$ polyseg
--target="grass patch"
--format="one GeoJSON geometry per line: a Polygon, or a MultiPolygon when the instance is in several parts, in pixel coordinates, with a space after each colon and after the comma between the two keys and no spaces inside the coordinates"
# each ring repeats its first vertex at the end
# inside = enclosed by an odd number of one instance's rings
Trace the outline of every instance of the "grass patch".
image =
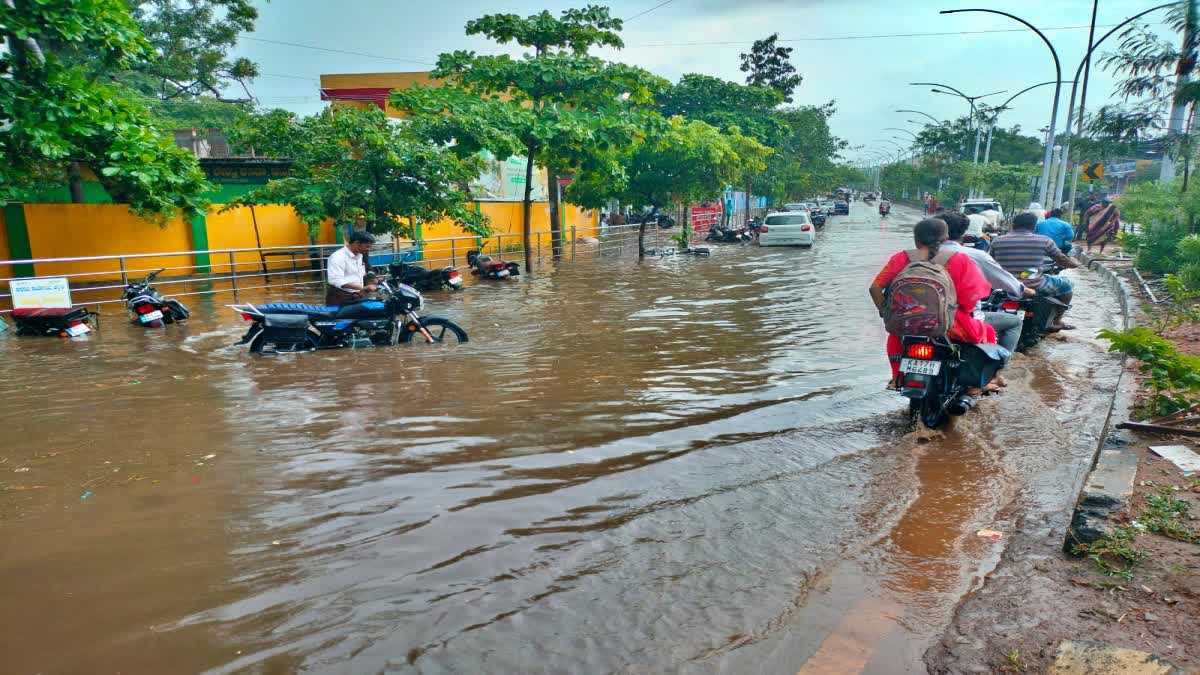
{"type": "Polygon", "coordinates": [[[1133,571],[1137,564],[1146,557],[1146,553],[1134,547],[1138,529],[1131,525],[1114,529],[1113,532],[1098,540],[1089,544],[1080,544],[1073,549],[1076,554],[1084,555],[1095,564],[1100,572],[1109,576],[1116,576],[1130,581],[1133,577],[1133,571]]]}
{"type": "Polygon", "coordinates": [[[1157,492],[1146,497],[1147,508],[1135,522],[1143,525],[1150,532],[1188,543],[1200,544],[1200,536],[1185,523],[1190,506],[1187,502],[1177,498],[1171,488],[1165,486],[1159,488],[1157,492]]]}
{"type": "Polygon", "coordinates": [[[1028,667],[1018,649],[1015,648],[1004,654],[1005,663],[1000,666],[1000,671],[1007,673],[1023,673],[1027,671],[1028,667]]]}

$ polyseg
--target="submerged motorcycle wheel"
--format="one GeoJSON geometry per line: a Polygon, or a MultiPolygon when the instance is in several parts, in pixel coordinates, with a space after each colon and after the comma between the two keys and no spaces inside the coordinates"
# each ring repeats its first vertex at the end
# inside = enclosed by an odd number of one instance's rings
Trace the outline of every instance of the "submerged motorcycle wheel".
{"type": "Polygon", "coordinates": [[[928,396],[923,399],[910,399],[910,415],[919,420],[926,427],[932,430],[936,430],[945,424],[949,416],[939,396],[928,396]]]}
{"type": "MultiPolygon", "coordinates": [[[[469,341],[466,331],[449,319],[438,317],[425,317],[421,321],[425,329],[430,335],[435,343],[464,343],[469,341]]],[[[428,342],[413,322],[403,326],[399,341],[406,344],[415,342],[428,344],[428,342]]]]}

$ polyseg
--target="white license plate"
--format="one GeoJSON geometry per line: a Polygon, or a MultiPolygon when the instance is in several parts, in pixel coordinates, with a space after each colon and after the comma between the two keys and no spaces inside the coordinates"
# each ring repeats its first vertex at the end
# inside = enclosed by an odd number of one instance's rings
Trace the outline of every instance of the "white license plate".
{"type": "Polygon", "coordinates": [[[942,362],[938,361],[903,358],[899,370],[904,373],[935,376],[939,374],[942,362]]]}
{"type": "Polygon", "coordinates": [[[149,313],[140,315],[140,321],[143,323],[149,323],[155,321],[161,320],[163,317],[163,312],[156,310],[149,313]]]}
{"type": "Polygon", "coordinates": [[[83,335],[89,333],[92,329],[86,324],[77,324],[79,325],[69,326],[66,329],[67,334],[72,337],[83,335]]]}

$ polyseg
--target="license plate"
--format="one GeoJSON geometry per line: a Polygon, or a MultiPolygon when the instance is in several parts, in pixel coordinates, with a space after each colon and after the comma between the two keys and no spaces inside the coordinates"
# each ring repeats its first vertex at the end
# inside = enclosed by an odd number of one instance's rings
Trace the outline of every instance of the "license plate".
{"type": "Polygon", "coordinates": [[[904,373],[935,376],[939,374],[942,362],[938,361],[903,358],[899,370],[904,373]]]}
{"type": "Polygon", "coordinates": [[[143,323],[149,323],[155,321],[161,320],[163,317],[163,312],[156,310],[149,313],[140,315],[140,321],[143,323]]]}
{"type": "Polygon", "coordinates": [[[67,334],[72,337],[83,335],[89,333],[92,329],[86,324],[77,324],[79,325],[69,326],[66,329],[67,334]]]}

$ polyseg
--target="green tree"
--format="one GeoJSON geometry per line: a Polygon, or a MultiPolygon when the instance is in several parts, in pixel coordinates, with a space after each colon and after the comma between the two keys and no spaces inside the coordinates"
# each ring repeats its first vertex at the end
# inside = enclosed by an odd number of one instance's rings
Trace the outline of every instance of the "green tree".
{"type": "MultiPolygon", "coordinates": [[[[950,160],[973,160],[976,134],[967,116],[946,123],[937,125],[926,125],[918,135],[916,145],[923,153],[950,160]]],[[[1000,127],[994,128],[989,160],[1007,164],[1039,163],[1042,158],[1043,143],[1036,138],[1024,135],[1018,125],[1007,129],[1000,127]]],[[[980,161],[985,156],[986,128],[980,147],[980,161]]]]}
{"type": "Polygon", "coordinates": [[[326,109],[311,117],[299,118],[288,111],[276,110],[251,116],[233,132],[233,142],[240,147],[253,147],[260,154],[291,159],[291,178],[275,180],[229,202],[225,209],[262,204],[288,204],[309,227],[310,237],[315,237],[323,220],[332,219],[338,224],[358,224],[370,231],[411,236],[411,218],[432,223],[449,217],[479,235],[488,233],[485,217],[464,205],[470,198],[460,186],[477,177],[484,166],[478,156],[460,157],[443,146],[430,144],[414,136],[411,129],[393,123],[378,107],[360,108],[326,109]]]}
{"type": "Polygon", "coordinates": [[[748,85],[773,89],[781,94],[784,103],[793,103],[792,94],[801,83],[803,78],[789,60],[793,48],[778,47],[778,32],[766,38],[755,41],[750,52],[740,54],[742,62],[740,68],[742,72],[748,73],[746,81],[748,85]]]}
{"type": "MultiPolygon", "coordinates": [[[[515,43],[532,51],[517,57],[460,51],[441,55],[432,75],[443,83],[441,87],[417,87],[393,93],[391,105],[410,112],[414,128],[431,141],[453,143],[454,151],[466,155],[486,148],[501,157],[522,154],[526,160],[523,229],[526,268],[532,272],[532,247],[530,241],[531,205],[535,166],[550,167],[557,171],[580,170],[620,172],[610,148],[634,144],[643,133],[646,114],[639,110],[667,83],[637,67],[608,62],[588,53],[594,47],[623,47],[619,33],[622,23],[601,6],[565,10],[557,17],[546,11],[527,17],[510,14],[487,15],[466,24],[468,35],[484,35],[499,44],[515,43]]],[[[557,222],[551,221],[556,243],[561,237],[557,222]]]]}
{"type": "MultiPolygon", "coordinates": [[[[60,184],[66,179],[79,187],[79,164],[90,165],[114,200],[127,203],[138,214],[163,218],[181,211],[187,216],[204,208],[203,194],[209,187],[192,154],[180,149],[154,125],[145,107],[114,85],[98,82],[92,77],[94,70],[125,71],[150,61],[155,56],[123,0],[79,0],[75,2],[9,2],[0,2],[0,28],[7,50],[0,50],[0,157],[0,201],[20,199],[49,184],[60,184]],[[60,56],[60,46],[91,55],[88,66],[78,65],[60,56]]],[[[82,189],[72,189],[73,201],[82,200],[82,189]]]]}

